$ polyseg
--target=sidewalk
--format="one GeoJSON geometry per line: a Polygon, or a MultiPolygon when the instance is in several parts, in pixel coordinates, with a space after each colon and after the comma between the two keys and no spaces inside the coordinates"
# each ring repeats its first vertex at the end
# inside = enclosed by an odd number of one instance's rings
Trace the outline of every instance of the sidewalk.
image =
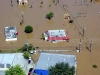
{"type": "Polygon", "coordinates": [[[26,74],[27,75],[28,75],[28,72],[30,68],[33,68],[34,70],[35,65],[33,61],[31,61],[31,63],[27,65],[26,74]]]}

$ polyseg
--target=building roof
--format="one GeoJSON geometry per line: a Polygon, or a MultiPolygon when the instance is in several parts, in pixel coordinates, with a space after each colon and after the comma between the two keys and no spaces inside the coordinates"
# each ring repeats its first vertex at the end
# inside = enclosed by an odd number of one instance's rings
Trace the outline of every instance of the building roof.
{"type": "Polygon", "coordinates": [[[58,36],[59,37],[63,37],[67,35],[65,30],[48,30],[48,33],[50,37],[58,36]]]}
{"type": "Polygon", "coordinates": [[[54,66],[56,63],[61,62],[68,62],[71,67],[75,65],[76,63],[76,56],[74,55],[69,55],[59,54],[45,53],[41,53],[37,63],[35,69],[39,69],[46,70],[49,68],[47,67],[54,66]]]}
{"type": "Polygon", "coordinates": [[[69,38],[68,34],[66,30],[49,30],[45,33],[48,35],[48,40],[65,40],[69,39],[69,38]]]}
{"type": "Polygon", "coordinates": [[[5,32],[6,40],[12,40],[17,38],[16,35],[16,31],[17,33],[16,28],[15,26],[7,26],[9,27],[5,27],[5,32]]]}
{"type": "Polygon", "coordinates": [[[18,64],[19,65],[23,68],[24,71],[26,71],[27,65],[27,60],[25,58],[24,60],[23,53],[10,53],[8,54],[0,54],[0,75],[5,75],[4,71],[5,73],[5,69],[6,71],[10,66],[14,66],[18,64]]]}

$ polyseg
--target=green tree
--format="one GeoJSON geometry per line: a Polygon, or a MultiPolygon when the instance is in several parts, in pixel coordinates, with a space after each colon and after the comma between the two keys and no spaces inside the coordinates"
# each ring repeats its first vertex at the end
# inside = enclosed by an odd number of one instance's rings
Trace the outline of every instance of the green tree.
{"type": "Polygon", "coordinates": [[[70,67],[68,63],[60,62],[62,63],[56,63],[56,65],[54,66],[49,67],[48,71],[49,70],[50,71],[49,75],[74,75],[75,73],[75,67],[74,66],[70,67]]]}
{"type": "Polygon", "coordinates": [[[25,59],[29,59],[30,55],[28,52],[24,52],[23,55],[25,59]]]}
{"type": "Polygon", "coordinates": [[[93,65],[94,68],[97,68],[97,65],[93,65]]]}
{"type": "Polygon", "coordinates": [[[10,69],[5,71],[5,75],[26,75],[23,70],[19,65],[15,65],[17,66],[13,66],[9,68],[10,69]]]}
{"type": "Polygon", "coordinates": [[[29,25],[25,27],[25,31],[26,33],[30,33],[33,32],[33,27],[29,25]]]}
{"type": "Polygon", "coordinates": [[[51,19],[53,16],[54,15],[53,12],[51,12],[45,16],[47,17],[45,18],[51,19]]]}

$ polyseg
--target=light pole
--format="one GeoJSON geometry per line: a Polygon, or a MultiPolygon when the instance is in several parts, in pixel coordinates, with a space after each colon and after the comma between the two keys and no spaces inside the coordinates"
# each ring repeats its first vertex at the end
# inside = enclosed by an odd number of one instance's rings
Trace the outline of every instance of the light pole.
{"type": "Polygon", "coordinates": [[[12,0],[11,1],[11,6],[13,6],[12,1],[12,0]]]}
{"type": "Polygon", "coordinates": [[[82,30],[83,28],[83,35],[84,37],[85,30],[86,28],[84,24],[82,30]]]}
{"type": "Polygon", "coordinates": [[[29,44],[28,41],[28,39],[25,44],[26,44],[27,50],[28,51],[29,44]]]}
{"type": "Polygon", "coordinates": [[[24,23],[24,12],[22,11],[21,15],[22,13],[22,23],[24,23]]]}
{"type": "Polygon", "coordinates": [[[79,52],[81,52],[81,43],[82,45],[81,40],[80,38],[79,47],[79,52]]]}
{"type": "Polygon", "coordinates": [[[92,39],[90,42],[90,52],[91,52],[93,41],[92,39]]]}

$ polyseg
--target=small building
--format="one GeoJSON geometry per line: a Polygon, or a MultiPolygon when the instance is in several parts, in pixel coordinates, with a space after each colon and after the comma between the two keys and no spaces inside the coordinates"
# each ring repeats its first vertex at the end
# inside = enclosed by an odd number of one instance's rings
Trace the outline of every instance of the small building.
{"type": "Polygon", "coordinates": [[[17,39],[18,32],[17,31],[15,26],[8,26],[7,28],[6,26],[4,30],[5,32],[6,41],[16,41],[17,39]]]}
{"type": "Polygon", "coordinates": [[[55,64],[59,62],[69,63],[70,67],[75,66],[75,71],[77,67],[76,56],[74,55],[68,55],[60,54],[46,53],[41,53],[37,63],[35,67],[34,73],[40,75],[49,75],[49,73],[48,68],[51,66],[57,65],[55,64]]]}
{"type": "Polygon", "coordinates": [[[27,5],[28,4],[28,0],[18,0],[18,4],[21,5],[27,5]]]}
{"type": "Polygon", "coordinates": [[[68,31],[64,30],[49,30],[45,32],[44,35],[44,39],[48,41],[57,41],[55,42],[60,41],[68,41],[70,38],[68,34],[68,31]]]}
{"type": "Polygon", "coordinates": [[[0,54],[0,75],[5,75],[5,71],[8,70],[11,66],[20,65],[25,72],[26,72],[27,68],[27,64],[28,64],[26,59],[24,59],[23,54],[24,53],[10,53],[8,54],[0,54]]]}

